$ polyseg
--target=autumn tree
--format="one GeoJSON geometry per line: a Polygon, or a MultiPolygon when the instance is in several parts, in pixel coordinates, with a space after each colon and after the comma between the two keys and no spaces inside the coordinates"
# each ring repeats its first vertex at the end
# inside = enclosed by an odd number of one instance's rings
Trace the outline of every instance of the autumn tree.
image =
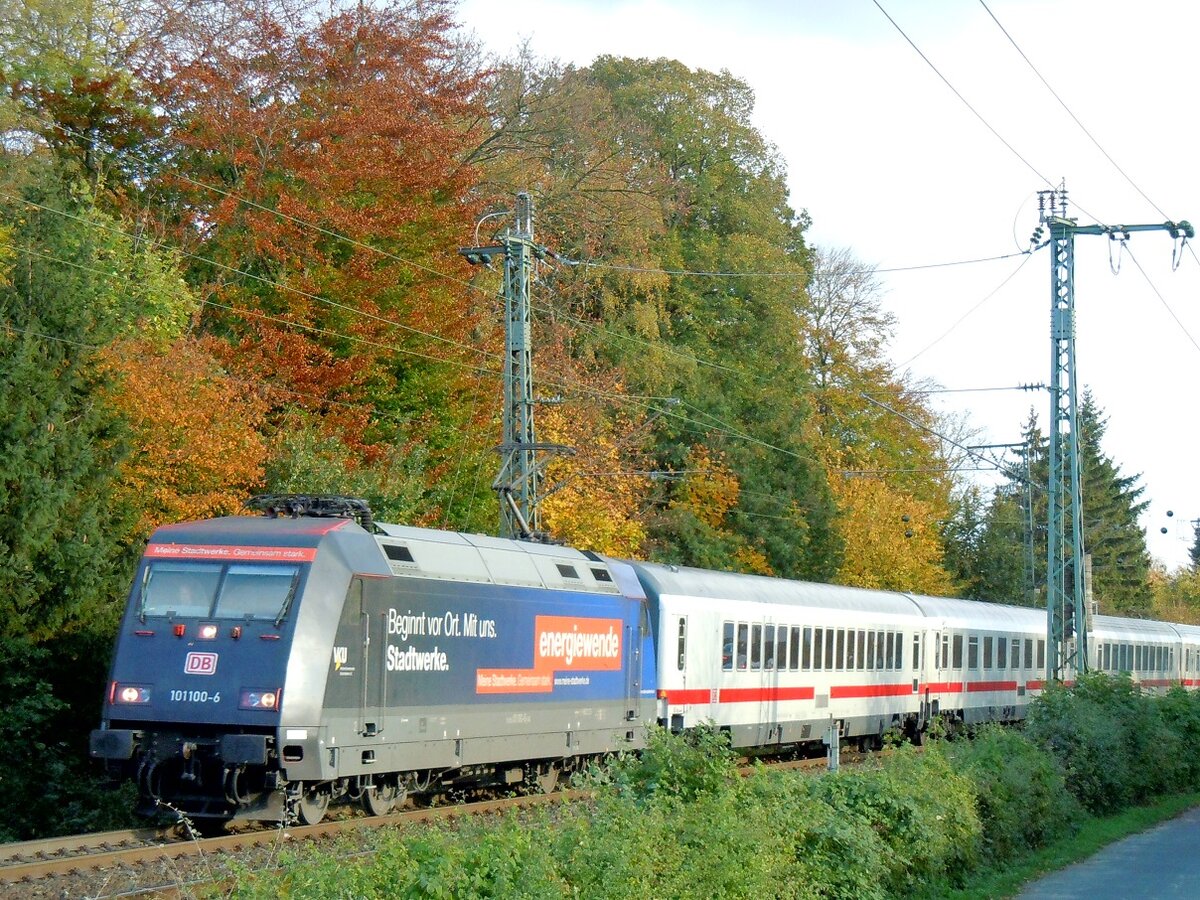
{"type": "Polygon", "coordinates": [[[262,486],[265,449],[260,430],[266,402],[252,387],[229,377],[206,350],[194,340],[183,336],[166,346],[138,338],[118,342],[105,349],[104,361],[114,380],[110,401],[131,427],[133,448],[120,469],[120,478],[114,490],[115,503],[137,511],[136,533],[146,537],[158,524],[239,513],[246,498],[262,486]]]}
{"type": "Polygon", "coordinates": [[[588,364],[613,368],[630,397],[608,396],[608,417],[635,409],[652,423],[643,457],[651,469],[668,474],[691,468],[688,461],[701,447],[723,461],[740,484],[736,503],[724,516],[725,535],[707,528],[679,502],[683,484],[673,480],[655,482],[647,515],[647,553],[680,562],[710,560],[721,567],[752,567],[794,576],[829,577],[839,549],[830,527],[832,504],[819,462],[806,443],[805,374],[794,351],[793,295],[805,278],[804,218],[789,209],[781,162],[749,120],[754,96],[745,83],[726,73],[696,72],[674,61],[602,57],[586,68],[516,65],[500,70],[489,98],[496,128],[476,149],[486,184],[508,189],[516,183],[534,189],[543,238],[573,263],[557,271],[552,293],[534,313],[574,323],[571,353],[588,364]],[[792,278],[712,276],[724,272],[791,273],[792,278]]]}
{"type": "Polygon", "coordinates": [[[953,466],[937,436],[942,427],[920,390],[911,387],[894,370],[886,355],[896,319],[882,305],[882,288],[871,267],[860,262],[848,249],[812,248],[807,291],[796,296],[799,348],[813,380],[810,397],[815,410],[810,426],[839,509],[837,527],[846,548],[836,577],[841,583],[946,594],[957,587],[944,566],[944,526],[952,510],[953,466]]]}
{"type": "MultiPolygon", "coordinates": [[[[396,448],[419,446],[428,454],[420,471],[405,470],[425,493],[426,516],[437,517],[449,478],[459,456],[481,449],[471,433],[486,422],[481,392],[494,396],[500,381],[487,347],[495,330],[480,323],[492,311],[489,293],[472,291],[456,247],[468,243],[476,209],[464,201],[473,178],[463,163],[478,76],[463,60],[446,2],[396,3],[327,12],[317,4],[292,4],[289,11],[249,1],[240,7],[244,22],[235,40],[218,41],[201,54],[186,47],[161,96],[182,149],[159,186],[170,197],[189,250],[199,251],[190,278],[210,304],[201,320],[202,330],[226,342],[225,364],[240,378],[272,385],[266,424],[270,449],[267,471],[280,483],[291,481],[284,441],[295,441],[295,428],[312,430],[304,440],[312,447],[334,438],[347,449],[324,459],[344,459],[347,475],[391,457],[396,448]]],[[[458,509],[464,523],[477,521],[478,510],[458,509]]]]}
{"type": "Polygon", "coordinates": [[[0,93],[18,114],[4,126],[11,138],[42,142],[60,159],[77,167],[95,190],[105,186],[119,188],[148,169],[144,152],[152,149],[159,132],[150,85],[144,77],[159,59],[170,3],[166,0],[0,0],[0,93]]]}

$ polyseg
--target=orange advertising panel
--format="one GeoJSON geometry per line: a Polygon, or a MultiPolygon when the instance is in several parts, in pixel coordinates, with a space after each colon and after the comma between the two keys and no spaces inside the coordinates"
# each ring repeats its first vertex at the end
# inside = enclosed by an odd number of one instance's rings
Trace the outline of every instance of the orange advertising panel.
{"type": "Polygon", "coordinates": [[[622,620],[607,618],[584,618],[568,616],[535,616],[534,656],[532,669],[476,669],[476,693],[537,693],[554,691],[554,673],[581,671],[585,672],[618,671],[622,666],[622,620]]]}

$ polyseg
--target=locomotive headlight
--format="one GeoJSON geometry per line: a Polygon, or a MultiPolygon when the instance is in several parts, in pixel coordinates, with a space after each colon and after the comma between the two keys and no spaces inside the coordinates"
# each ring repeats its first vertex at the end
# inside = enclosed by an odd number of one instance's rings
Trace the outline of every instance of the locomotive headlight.
{"type": "Polygon", "coordinates": [[[277,711],[282,692],[277,689],[272,690],[266,689],[243,689],[240,694],[239,709],[271,711],[277,711]]]}
{"type": "Polygon", "coordinates": [[[198,635],[200,639],[207,640],[212,640],[216,638],[218,631],[218,627],[214,624],[204,624],[200,626],[198,635]]]}
{"type": "Polygon", "coordinates": [[[111,696],[112,702],[122,704],[145,704],[150,702],[150,692],[147,687],[136,685],[121,685],[114,682],[111,696]]]}

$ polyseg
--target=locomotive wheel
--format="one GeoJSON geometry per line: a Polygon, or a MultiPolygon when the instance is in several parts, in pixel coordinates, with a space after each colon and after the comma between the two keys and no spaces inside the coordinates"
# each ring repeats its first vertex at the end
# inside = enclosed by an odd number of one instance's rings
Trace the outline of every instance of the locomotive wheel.
{"type": "Polygon", "coordinates": [[[304,825],[314,825],[320,822],[323,818],[330,802],[330,797],[328,793],[316,790],[306,790],[299,797],[296,804],[296,810],[299,821],[304,825]]]}
{"type": "Polygon", "coordinates": [[[404,799],[404,794],[395,783],[371,786],[362,795],[362,806],[369,815],[376,816],[386,816],[404,799]]]}

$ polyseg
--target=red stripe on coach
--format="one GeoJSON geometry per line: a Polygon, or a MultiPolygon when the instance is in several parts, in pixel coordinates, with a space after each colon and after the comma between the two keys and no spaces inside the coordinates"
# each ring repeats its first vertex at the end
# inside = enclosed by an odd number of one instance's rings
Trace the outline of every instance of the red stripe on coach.
{"type": "Polygon", "coordinates": [[[838,699],[865,698],[891,696],[908,696],[913,694],[912,683],[902,684],[880,684],[832,686],[830,690],[830,699],[838,699]]]}
{"type": "Polygon", "coordinates": [[[967,692],[973,692],[1002,691],[1015,691],[1017,688],[1017,681],[979,681],[967,683],[967,692]]]}
{"type": "Polygon", "coordinates": [[[807,687],[732,688],[721,689],[719,693],[719,702],[726,703],[795,700],[810,700],[814,698],[815,692],[813,687],[807,687]]]}

